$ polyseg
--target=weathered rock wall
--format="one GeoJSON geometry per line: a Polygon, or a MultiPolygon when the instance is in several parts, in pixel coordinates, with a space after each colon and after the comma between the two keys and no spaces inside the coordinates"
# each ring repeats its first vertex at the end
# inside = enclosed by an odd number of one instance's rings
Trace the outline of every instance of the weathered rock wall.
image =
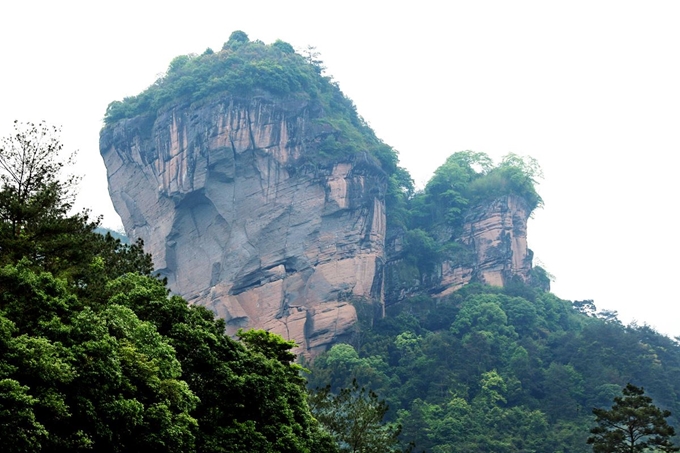
{"type": "Polygon", "coordinates": [[[385,227],[384,196],[385,176],[370,156],[321,165],[306,158],[332,130],[320,120],[323,113],[310,102],[258,98],[217,100],[198,107],[180,106],[152,118],[127,119],[101,131],[100,149],[108,171],[110,196],[130,238],[142,237],[160,273],[167,278],[171,290],[192,302],[209,307],[226,320],[229,334],[241,327],[265,328],[299,343],[299,352],[313,354],[350,335],[357,313],[347,300],[351,295],[380,301],[385,227]]]}
{"type": "Polygon", "coordinates": [[[532,267],[532,253],[527,246],[527,223],[530,213],[525,201],[520,197],[509,195],[471,209],[466,215],[462,233],[457,240],[471,251],[472,262],[463,265],[449,261],[443,261],[439,285],[441,289],[434,292],[438,297],[450,294],[469,282],[473,281],[494,286],[505,286],[511,279],[518,278],[528,284],[532,267]]]}

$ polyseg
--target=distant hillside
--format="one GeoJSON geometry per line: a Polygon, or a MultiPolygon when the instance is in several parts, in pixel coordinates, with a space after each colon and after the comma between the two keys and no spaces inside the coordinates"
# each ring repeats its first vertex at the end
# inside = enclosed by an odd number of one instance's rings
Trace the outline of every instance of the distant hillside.
{"type": "Polygon", "coordinates": [[[95,230],[95,232],[103,235],[110,234],[114,239],[118,239],[124,244],[129,245],[130,243],[129,238],[123,233],[107,228],[99,226],[95,230]]]}

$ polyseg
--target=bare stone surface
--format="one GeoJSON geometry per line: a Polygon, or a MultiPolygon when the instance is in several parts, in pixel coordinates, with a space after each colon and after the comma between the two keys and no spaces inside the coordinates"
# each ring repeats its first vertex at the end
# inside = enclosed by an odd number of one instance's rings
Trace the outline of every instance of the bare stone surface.
{"type": "Polygon", "coordinates": [[[356,320],[356,309],[345,301],[349,295],[380,301],[385,225],[384,193],[385,177],[381,169],[367,156],[320,165],[305,159],[332,130],[317,118],[323,114],[311,103],[262,97],[247,99],[223,99],[197,107],[183,106],[164,112],[154,119],[140,118],[124,120],[101,131],[100,148],[108,173],[110,195],[130,238],[141,237],[161,274],[167,278],[171,290],[193,303],[209,307],[226,320],[229,334],[242,327],[265,328],[297,342],[300,353],[315,354],[334,342],[348,337],[356,320]]]}

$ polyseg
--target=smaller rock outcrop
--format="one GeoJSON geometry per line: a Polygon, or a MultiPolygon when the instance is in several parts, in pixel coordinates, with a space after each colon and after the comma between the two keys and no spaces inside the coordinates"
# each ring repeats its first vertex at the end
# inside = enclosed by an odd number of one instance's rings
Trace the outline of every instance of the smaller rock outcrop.
{"type": "Polygon", "coordinates": [[[530,213],[525,201],[518,196],[508,195],[474,208],[466,214],[462,234],[456,240],[469,251],[472,259],[466,264],[461,264],[447,260],[443,261],[439,283],[440,289],[433,290],[433,295],[440,297],[450,294],[464,285],[472,281],[490,285],[503,287],[513,279],[518,278],[527,284],[530,280],[533,253],[527,247],[527,223],[530,213]]]}
{"type": "Polygon", "coordinates": [[[451,294],[465,285],[473,282],[502,287],[517,279],[525,283],[531,283],[532,259],[533,255],[527,244],[527,221],[531,212],[523,198],[515,195],[506,195],[496,199],[480,204],[468,210],[463,216],[462,226],[454,232],[454,228],[440,226],[434,233],[439,244],[453,244],[452,251],[446,256],[442,257],[435,269],[425,273],[403,257],[401,243],[403,239],[399,234],[391,238],[386,266],[386,304],[394,303],[412,294],[423,291],[434,297],[443,297],[451,294]]]}

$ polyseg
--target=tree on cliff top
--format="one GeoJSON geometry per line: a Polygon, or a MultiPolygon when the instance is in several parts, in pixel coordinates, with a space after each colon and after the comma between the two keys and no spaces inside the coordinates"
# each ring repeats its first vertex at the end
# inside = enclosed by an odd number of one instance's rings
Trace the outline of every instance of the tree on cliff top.
{"type": "Polygon", "coordinates": [[[277,97],[285,101],[293,100],[297,106],[302,101],[308,103],[311,120],[323,126],[323,133],[318,136],[319,143],[309,147],[311,151],[303,157],[314,163],[373,156],[388,175],[396,173],[398,159],[395,151],[379,139],[358,114],[352,101],[343,94],[336,82],[324,74],[322,63],[314,51],[308,49],[306,56],[296,52],[290,44],[280,40],[268,45],[258,40],[251,41],[244,32],[235,30],[219,52],[205,52],[200,55],[191,54],[178,56],[171,61],[165,74],[140,94],[109,103],[105,115],[105,127],[122,120],[143,117],[146,125],[144,131],[149,134],[154,120],[160,112],[178,105],[196,107],[208,102],[232,99],[248,99],[256,96],[277,97]]]}
{"type": "Polygon", "coordinates": [[[227,42],[224,44],[223,49],[234,45],[238,43],[246,43],[250,41],[248,35],[244,32],[240,30],[235,30],[237,31],[232,32],[227,42]]]}
{"type": "Polygon", "coordinates": [[[597,426],[591,429],[592,436],[588,438],[587,443],[592,444],[594,453],[631,453],[642,452],[647,450],[669,452],[680,451],[680,447],[674,446],[670,439],[675,435],[674,428],[667,423],[666,419],[672,414],[668,411],[660,409],[652,404],[652,399],[644,394],[644,390],[629,383],[622,391],[623,396],[614,397],[614,404],[610,410],[597,408],[593,409],[596,419],[597,426]]]}

